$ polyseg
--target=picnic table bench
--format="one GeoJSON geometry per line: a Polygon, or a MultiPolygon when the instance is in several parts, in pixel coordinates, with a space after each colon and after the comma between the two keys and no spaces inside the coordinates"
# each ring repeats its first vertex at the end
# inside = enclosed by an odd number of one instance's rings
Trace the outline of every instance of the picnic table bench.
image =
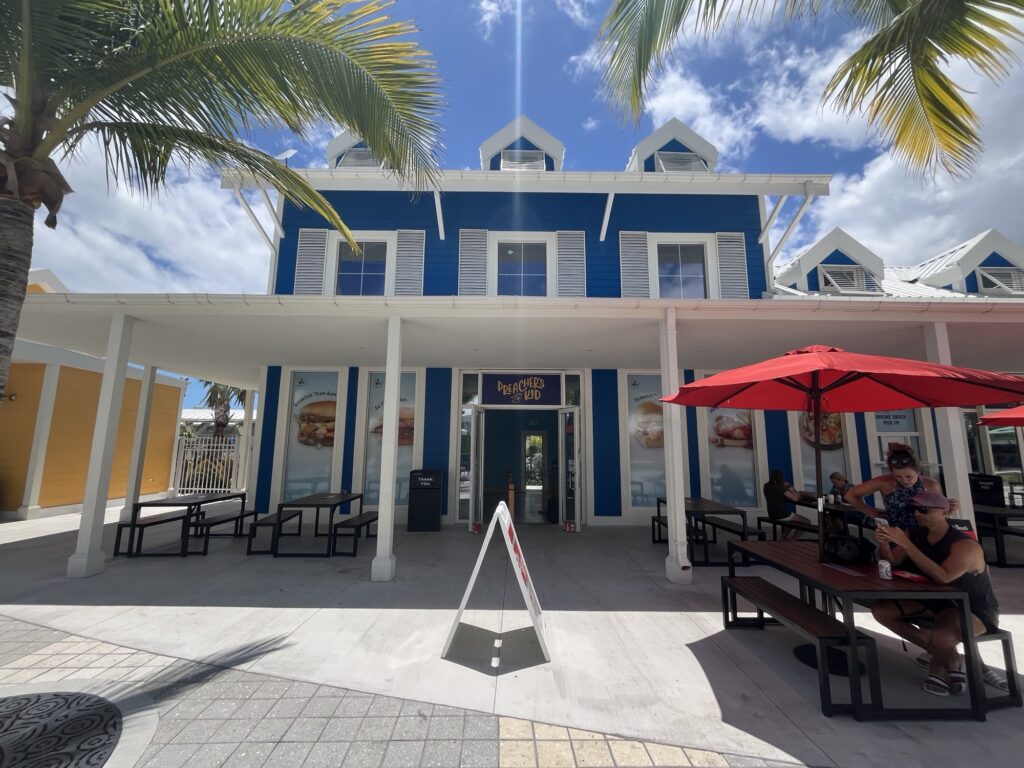
{"type": "Polygon", "coordinates": [[[978,529],[979,541],[983,532],[992,535],[995,541],[996,559],[988,563],[1000,567],[1024,567],[1024,563],[1009,563],[1006,556],[1005,536],[1024,536],[1024,527],[1009,526],[1010,521],[1024,521],[1024,509],[1011,507],[998,507],[980,504],[974,504],[974,511],[978,529]]]}
{"type": "Polygon", "coordinates": [[[301,536],[303,509],[280,509],[276,512],[261,516],[257,515],[250,524],[247,545],[247,555],[271,554],[276,556],[278,548],[278,541],[281,536],[301,536]],[[254,549],[253,546],[260,527],[271,527],[271,546],[267,549],[254,549]],[[285,533],[282,528],[284,523],[298,517],[297,531],[291,533],[285,533]]]}
{"type": "Polygon", "coordinates": [[[218,502],[236,500],[240,501],[240,510],[244,510],[246,501],[246,493],[226,491],[184,495],[136,502],[132,505],[130,520],[117,523],[114,556],[123,554],[129,557],[152,556],[184,556],[188,554],[188,532],[195,522],[205,517],[204,506],[218,502]],[[157,552],[143,553],[142,548],[143,534],[148,528],[169,523],[181,523],[180,547],[178,552],[157,552]],[[141,510],[152,507],[177,507],[168,512],[141,518],[141,510]],[[125,551],[121,552],[122,533],[128,529],[128,544],[125,551]]]}
{"type": "MultiPolygon", "coordinates": [[[[820,702],[822,713],[828,718],[837,711],[853,711],[850,705],[836,704],[832,697],[828,659],[828,648],[843,647],[847,649],[847,629],[841,622],[760,577],[722,576],[722,600],[724,625],[726,629],[741,628],[755,628],[763,630],[769,624],[784,624],[813,642],[816,652],[820,702]],[[743,617],[739,615],[737,597],[742,597],[756,608],[756,617],[743,617]],[[770,614],[771,619],[765,619],[765,613],[770,614]]],[[[874,638],[857,630],[857,646],[851,654],[850,665],[858,664],[858,647],[863,646],[865,650],[871,699],[876,704],[882,700],[878,668],[877,650],[874,638]]]]}
{"type": "MultiPolygon", "coordinates": [[[[779,536],[779,529],[785,529],[796,530],[814,534],[816,540],[818,532],[818,526],[814,524],[793,520],[779,520],[773,519],[767,516],[759,516],[756,521],[758,530],[763,532],[762,525],[771,525],[772,531],[772,540],[778,540],[779,536]]],[[[813,539],[804,539],[809,541],[813,539]]]]}
{"type": "Polygon", "coordinates": [[[230,512],[201,517],[189,522],[194,536],[203,538],[203,544],[201,550],[187,550],[187,554],[199,554],[204,556],[208,555],[209,542],[211,537],[221,536],[240,537],[243,533],[245,520],[250,517],[257,518],[259,513],[255,510],[240,510],[236,512],[230,512]],[[214,528],[227,524],[233,523],[233,531],[229,534],[217,534],[212,532],[214,528]]]}
{"type": "Polygon", "coordinates": [[[370,534],[370,525],[378,521],[378,513],[374,511],[369,511],[353,517],[341,520],[333,525],[332,546],[332,554],[353,557],[357,555],[358,542],[361,530],[366,527],[366,539],[376,538],[376,534],[370,534]],[[339,552],[337,548],[337,541],[339,537],[351,538],[352,542],[351,552],[339,552]]]}
{"type": "MultiPolygon", "coordinates": [[[[728,561],[711,561],[709,545],[718,543],[718,531],[730,532],[744,541],[752,537],[762,541],[765,537],[764,531],[750,529],[746,522],[746,514],[743,510],[699,497],[690,497],[685,499],[685,508],[688,525],[687,536],[688,556],[692,565],[728,565],[728,561]],[[702,544],[703,560],[695,559],[694,554],[694,544],[702,544]],[[736,521],[727,519],[735,516],[736,521]]],[[[662,508],[667,505],[667,497],[660,497],[656,499],[657,516],[652,516],[652,543],[662,543],[668,540],[663,535],[663,530],[667,532],[667,516],[662,513],[662,508]]]]}

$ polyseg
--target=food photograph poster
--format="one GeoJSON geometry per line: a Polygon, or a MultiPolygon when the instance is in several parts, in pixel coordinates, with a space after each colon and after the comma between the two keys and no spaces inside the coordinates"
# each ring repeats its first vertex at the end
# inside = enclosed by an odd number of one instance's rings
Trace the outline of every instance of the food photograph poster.
{"type": "MultiPolygon", "coordinates": [[[[847,470],[843,430],[842,415],[838,413],[826,414],[821,417],[821,451],[823,492],[827,492],[832,484],[828,475],[837,471],[847,475],[847,470]]],[[[798,415],[798,430],[800,438],[800,454],[802,470],[802,483],[805,490],[816,490],[813,415],[803,412],[798,415]]]]}
{"type": "Polygon", "coordinates": [[[629,464],[631,487],[631,506],[636,507],[655,506],[657,497],[665,495],[665,475],[663,405],[659,400],[661,396],[661,376],[655,374],[627,376],[627,385],[629,445],[629,464]]]}
{"type": "MultiPolygon", "coordinates": [[[[367,435],[366,446],[366,479],[364,498],[367,504],[379,504],[384,402],[385,373],[381,372],[371,372],[369,378],[367,435]]],[[[413,450],[415,434],[415,400],[416,376],[414,372],[401,373],[396,476],[396,505],[408,504],[408,481],[413,462],[413,450]]]]}
{"type": "Polygon", "coordinates": [[[291,499],[315,493],[330,492],[333,450],[335,437],[338,374],[334,372],[294,372],[292,376],[291,405],[283,498],[291,499]]]}
{"type": "Polygon", "coordinates": [[[708,410],[709,464],[712,500],[733,506],[752,507],[757,505],[755,459],[751,410],[744,409],[720,408],[708,410]]]}

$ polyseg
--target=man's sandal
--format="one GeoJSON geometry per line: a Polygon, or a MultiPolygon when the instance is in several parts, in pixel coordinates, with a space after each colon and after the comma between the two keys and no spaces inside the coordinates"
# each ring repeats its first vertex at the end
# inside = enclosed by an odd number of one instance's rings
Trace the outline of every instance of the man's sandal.
{"type": "Polygon", "coordinates": [[[983,670],[983,680],[986,684],[1003,692],[1009,692],[1009,685],[1006,676],[998,670],[984,665],[983,670]]]}
{"type": "Polygon", "coordinates": [[[964,669],[964,661],[962,657],[959,660],[957,669],[952,669],[948,671],[950,692],[954,695],[961,695],[967,690],[967,678],[964,669]]]}
{"type": "Polygon", "coordinates": [[[949,682],[938,674],[930,673],[927,677],[923,685],[925,691],[933,695],[944,697],[950,696],[950,686],[949,682]]]}

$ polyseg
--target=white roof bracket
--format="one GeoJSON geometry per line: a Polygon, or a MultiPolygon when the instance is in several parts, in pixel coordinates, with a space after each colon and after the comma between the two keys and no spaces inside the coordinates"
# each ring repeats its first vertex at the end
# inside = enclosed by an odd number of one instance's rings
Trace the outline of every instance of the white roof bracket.
{"type": "Polygon", "coordinates": [[[771,229],[779,215],[783,206],[788,199],[789,195],[781,195],[778,199],[771,212],[758,238],[758,242],[762,244],[764,243],[771,229]]]}
{"type": "Polygon", "coordinates": [[[602,225],[600,232],[599,241],[604,243],[606,235],[615,194],[614,192],[609,192],[607,196],[606,205],[602,225]]]}
{"type": "Polygon", "coordinates": [[[284,236],[283,225],[279,217],[275,207],[270,200],[266,187],[260,187],[260,191],[267,211],[270,215],[275,229],[275,237],[280,238],[284,236]]]}
{"type": "MultiPolygon", "coordinates": [[[[240,185],[234,187],[235,195],[257,230],[273,254],[276,250],[274,243],[268,235],[263,226],[256,216],[248,202],[242,193],[240,185]]],[[[274,216],[275,221],[277,216],[274,216]]]]}
{"type": "Polygon", "coordinates": [[[811,186],[809,182],[805,182],[805,197],[799,208],[784,232],[778,243],[773,250],[766,265],[766,270],[769,280],[774,281],[772,266],[802,217],[807,210],[814,199],[815,195],[811,190],[811,186]]]}
{"type": "Polygon", "coordinates": [[[443,218],[442,206],[440,192],[437,190],[433,190],[433,195],[439,235],[439,240],[445,240],[445,232],[443,218]]]}

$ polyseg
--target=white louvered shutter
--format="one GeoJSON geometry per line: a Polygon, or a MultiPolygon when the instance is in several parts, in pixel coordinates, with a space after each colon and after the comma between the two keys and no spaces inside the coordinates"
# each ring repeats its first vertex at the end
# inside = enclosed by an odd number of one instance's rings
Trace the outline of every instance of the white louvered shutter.
{"type": "Polygon", "coordinates": [[[425,234],[424,230],[397,230],[397,244],[395,282],[395,296],[423,296],[425,234]]]}
{"type": "Polygon", "coordinates": [[[328,236],[328,229],[313,229],[301,228],[299,232],[295,269],[294,290],[294,295],[322,295],[324,290],[324,275],[328,236]]]}
{"type": "Polygon", "coordinates": [[[557,297],[586,297],[586,276],[585,231],[558,231],[557,236],[557,297]]]}
{"type": "Polygon", "coordinates": [[[720,297],[724,299],[749,299],[748,277],[744,235],[740,233],[716,233],[720,297]]]}
{"type": "Polygon", "coordinates": [[[647,239],[647,232],[620,232],[620,263],[621,297],[650,297],[650,284],[647,239]]]}
{"type": "Polygon", "coordinates": [[[473,229],[460,229],[459,236],[459,259],[458,292],[459,296],[470,295],[486,295],[487,251],[487,230],[473,229]]]}

